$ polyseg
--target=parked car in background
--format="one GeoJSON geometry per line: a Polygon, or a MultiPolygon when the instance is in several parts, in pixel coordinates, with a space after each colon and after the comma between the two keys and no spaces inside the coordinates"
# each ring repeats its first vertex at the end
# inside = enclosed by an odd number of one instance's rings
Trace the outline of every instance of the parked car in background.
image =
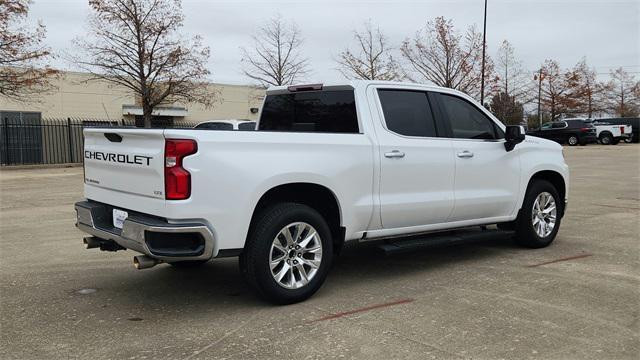
{"type": "Polygon", "coordinates": [[[631,132],[632,130],[631,137],[624,138],[624,141],[628,143],[632,142],[636,143],[640,142],[639,136],[640,134],[640,118],[600,118],[593,121],[604,122],[614,125],[627,125],[631,126],[631,132]]]}
{"type": "Polygon", "coordinates": [[[616,145],[621,141],[625,141],[626,139],[631,137],[632,129],[630,125],[615,125],[605,121],[599,120],[595,120],[591,123],[596,127],[596,134],[599,142],[604,145],[616,145]]]}
{"type": "Polygon", "coordinates": [[[526,133],[529,135],[539,137],[555,141],[562,144],[568,144],[571,146],[579,145],[584,145],[597,142],[596,129],[590,121],[586,121],[582,119],[569,119],[560,121],[550,122],[543,124],[541,128],[532,129],[526,133]]]}
{"type": "Polygon", "coordinates": [[[195,129],[218,130],[233,130],[248,131],[252,131],[256,129],[256,121],[244,120],[228,119],[226,120],[215,120],[205,121],[198,124],[194,127],[195,129]]]}

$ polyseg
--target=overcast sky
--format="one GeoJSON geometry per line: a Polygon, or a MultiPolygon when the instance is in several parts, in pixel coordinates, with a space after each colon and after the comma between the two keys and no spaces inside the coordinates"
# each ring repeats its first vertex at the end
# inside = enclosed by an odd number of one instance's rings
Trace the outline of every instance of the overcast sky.
{"type": "MultiPolygon", "coordinates": [[[[313,71],[306,81],[315,82],[337,80],[343,78],[335,69],[334,57],[343,49],[353,43],[353,29],[360,28],[367,19],[378,25],[396,48],[406,36],[411,36],[429,20],[441,16],[452,19],[456,28],[462,31],[475,23],[481,30],[483,13],[483,0],[433,1],[331,1],[325,0],[303,1],[227,1],[183,0],[186,33],[201,35],[212,54],[209,65],[213,82],[243,84],[251,82],[241,72],[239,46],[250,46],[251,34],[257,26],[276,13],[297,23],[305,40],[304,51],[310,62],[313,71]]],[[[562,67],[571,67],[584,56],[599,73],[606,73],[612,68],[621,66],[640,77],[640,1],[582,1],[488,0],[487,37],[489,55],[494,55],[502,40],[507,39],[516,48],[516,54],[528,69],[536,69],[544,59],[550,58],[558,60],[562,67]]],[[[41,20],[47,28],[47,42],[55,52],[70,51],[70,41],[86,32],[86,18],[90,10],[87,0],[33,0],[29,21],[41,20]]],[[[70,68],[62,59],[53,64],[58,67],[70,68]]]]}

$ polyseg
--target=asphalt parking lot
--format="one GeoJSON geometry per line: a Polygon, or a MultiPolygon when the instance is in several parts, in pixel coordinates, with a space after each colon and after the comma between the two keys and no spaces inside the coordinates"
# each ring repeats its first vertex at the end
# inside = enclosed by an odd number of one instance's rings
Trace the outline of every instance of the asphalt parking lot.
{"type": "Polygon", "coordinates": [[[390,359],[469,358],[479,359],[510,358],[570,359],[637,358],[640,353],[640,144],[623,144],[612,146],[565,147],[565,155],[571,168],[570,204],[555,244],[542,250],[519,249],[509,239],[497,238],[477,243],[424,250],[385,257],[368,245],[349,246],[338,259],[323,288],[305,303],[278,307],[258,301],[243,284],[235,258],[212,261],[200,269],[175,269],[165,264],[140,272],[132,267],[132,251],[109,253],[83,249],[80,232],[75,229],[73,203],[82,197],[82,168],[0,171],[0,239],[1,359],[104,358],[150,359],[259,358],[313,359],[342,358],[390,359]]]}

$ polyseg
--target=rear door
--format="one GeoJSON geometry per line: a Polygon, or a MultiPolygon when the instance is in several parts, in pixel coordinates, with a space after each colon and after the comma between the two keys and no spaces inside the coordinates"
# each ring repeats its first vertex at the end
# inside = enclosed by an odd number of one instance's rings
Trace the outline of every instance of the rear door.
{"type": "Polygon", "coordinates": [[[383,228],[389,229],[442,223],[446,222],[453,208],[453,189],[454,163],[451,140],[438,137],[438,131],[442,131],[436,123],[436,115],[429,99],[427,91],[411,90],[390,87],[376,89],[381,122],[376,122],[376,135],[378,139],[380,162],[380,186],[379,195],[381,207],[381,219],[383,228]]]}
{"type": "Polygon", "coordinates": [[[455,173],[454,190],[455,204],[449,222],[482,219],[510,215],[514,209],[519,192],[520,176],[519,152],[517,147],[513,151],[507,152],[504,146],[504,132],[493,120],[475,105],[465,98],[456,95],[443,93],[437,95],[441,109],[449,126],[449,136],[451,140],[455,157],[455,173]]]}
{"type": "Polygon", "coordinates": [[[138,197],[164,199],[164,145],[165,141],[162,129],[85,128],[84,133],[84,160],[85,192],[88,198],[109,203],[109,199],[122,195],[129,197],[138,197]]]}

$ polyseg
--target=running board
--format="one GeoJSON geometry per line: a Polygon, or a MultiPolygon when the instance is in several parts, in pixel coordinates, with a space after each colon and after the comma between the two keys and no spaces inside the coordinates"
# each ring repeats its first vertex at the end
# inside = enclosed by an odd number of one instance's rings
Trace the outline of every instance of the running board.
{"type": "Polygon", "coordinates": [[[417,250],[440,247],[447,245],[455,245],[495,239],[505,239],[510,237],[515,233],[511,231],[496,229],[483,229],[473,230],[465,229],[430,235],[423,235],[419,237],[389,239],[376,246],[384,255],[389,255],[410,252],[417,250]]]}

